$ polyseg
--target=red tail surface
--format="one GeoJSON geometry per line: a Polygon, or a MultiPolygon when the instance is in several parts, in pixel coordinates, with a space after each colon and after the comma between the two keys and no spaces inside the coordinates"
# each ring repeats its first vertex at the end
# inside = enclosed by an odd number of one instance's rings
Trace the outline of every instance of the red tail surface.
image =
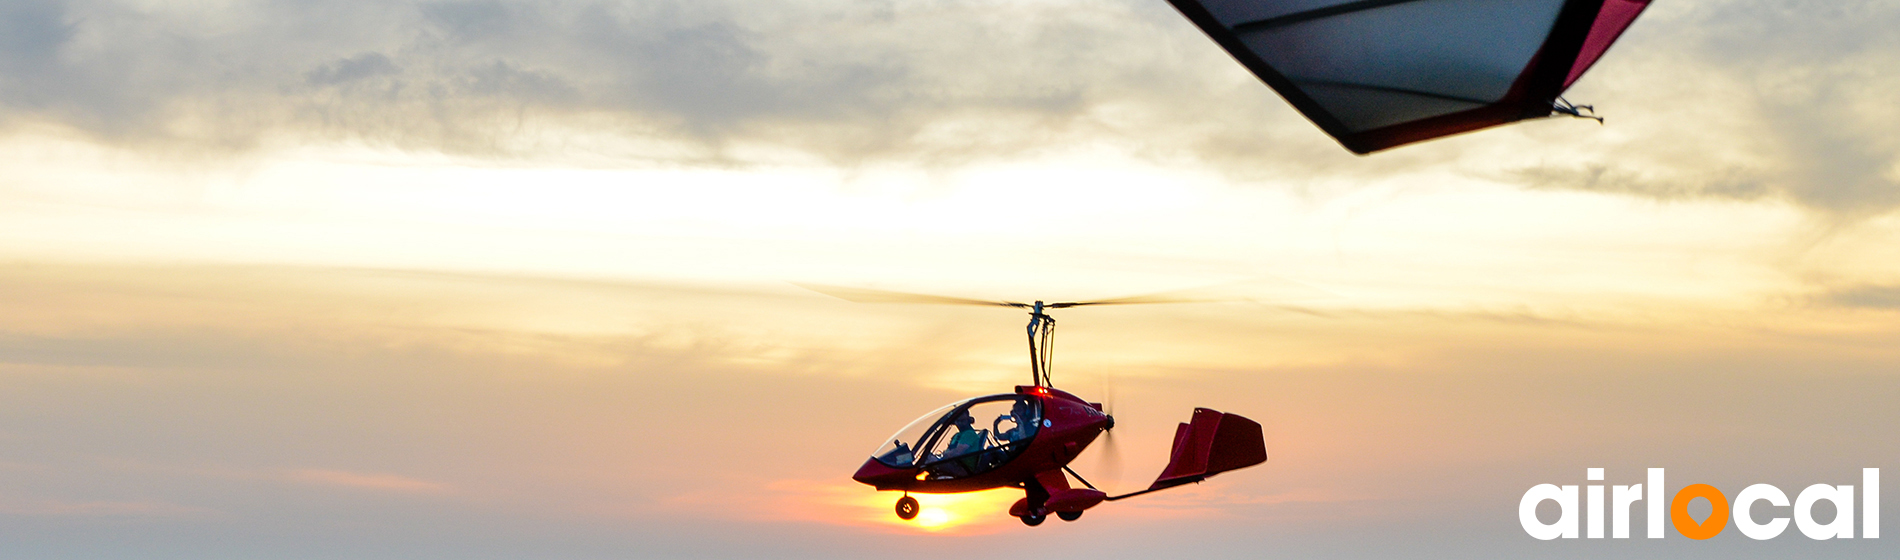
{"type": "Polygon", "coordinates": [[[1197,407],[1190,422],[1178,425],[1169,464],[1150,487],[1149,491],[1200,481],[1220,473],[1260,464],[1268,460],[1260,424],[1240,416],[1197,407]]]}

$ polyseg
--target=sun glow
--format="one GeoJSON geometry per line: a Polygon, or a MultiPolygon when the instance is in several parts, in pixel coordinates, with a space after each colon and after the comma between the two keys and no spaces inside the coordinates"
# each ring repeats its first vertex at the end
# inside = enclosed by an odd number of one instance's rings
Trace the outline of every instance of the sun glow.
{"type": "MultiPolygon", "coordinates": [[[[1008,515],[1008,509],[1023,495],[1021,490],[1008,488],[956,494],[908,494],[919,501],[920,509],[916,518],[904,521],[895,515],[894,505],[903,494],[895,492],[879,492],[857,483],[828,480],[799,479],[774,481],[765,485],[777,495],[771,506],[760,510],[767,520],[813,522],[863,527],[875,527],[897,533],[962,534],[989,532],[1018,522],[1008,515]]],[[[705,507],[712,510],[737,498],[720,494],[707,494],[691,500],[673,503],[674,507],[705,507]]]]}
{"type": "Polygon", "coordinates": [[[946,526],[960,519],[960,518],[941,508],[927,508],[919,511],[917,518],[914,520],[917,525],[927,530],[935,530],[946,526]]]}
{"type": "Polygon", "coordinates": [[[921,530],[928,533],[956,533],[989,531],[1015,521],[1007,512],[1010,506],[1022,497],[1020,492],[1006,489],[954,494],[910,494],[919,500],[921,508],[916,518],[908,521],[897,518],[892,511],[893,495],[889,493],[876,493],[866,502],[875,502],[879,519],[885,524],[921,530]]]}

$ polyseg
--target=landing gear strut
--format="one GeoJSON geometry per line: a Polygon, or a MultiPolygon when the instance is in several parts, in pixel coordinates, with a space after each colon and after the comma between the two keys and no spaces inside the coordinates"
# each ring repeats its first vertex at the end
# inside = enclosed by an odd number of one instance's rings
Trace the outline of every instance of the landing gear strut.
{"type": "Polygon", "coordinates": [[[914,519],[918,514],[920,508],[918,500],[912,497],[905,495],[896,502],[895,507],[896,514],[900,519],[907,520],[914,519]]]}
{"type": "Polygon", "coordinates": [[[1046,514],[1042,509],[1049,497],[1049,493],[1041,483],[1032,479],[1025,483],[1027,512],[1019,518],[1026,526],[1038,526],[1046,519],[1046,514]]]}

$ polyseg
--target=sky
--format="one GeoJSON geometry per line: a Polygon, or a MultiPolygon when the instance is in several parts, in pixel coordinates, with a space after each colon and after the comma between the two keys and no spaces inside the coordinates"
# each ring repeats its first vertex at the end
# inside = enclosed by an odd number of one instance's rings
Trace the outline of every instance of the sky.
{"type": "Polygon", "coordinates": [[[1517,523],[1518,500],[1535,484],[1583,485],[1585,468],[1607,468],[1606,484],[1640,484],[1646,467],[1668,468],[1670,490],[1706,482],[1733,496],[1746,486],[1859,485],[1863,467],[1900,477],[1900,223],[1899,5],[1871,0],[1657,2],[1567,95],[1608,120],[1544,119],[1356,157],[1339,147],[1161,0],[605,1],[8,0],[0,3],[0,547],[10,559],[886,558],[896,554],[1126,558],[1892,557],[1884,540],[1747,539],[1732,527],[1712,540],[1534,540],[1517,523]],[[1082,300],[1191,289],[1225,302],[1063,310],[1054,385],[1115,407],[1118,461],[1092,448],[1075,467],[1109,489],[1143,488],[1164,465],[1173,426],[1204,406],[1259,420],[1272,457],[1266,464],[1027,529],[1004,513],[1017,494],[923,495],[924,523],[895,519],[894,499],[848,478],[885,436],[945,402],[1008,390],[1028,376],[1017,310],[846,302],[795,286],[801,282],[995,300],[1082,300]]]}

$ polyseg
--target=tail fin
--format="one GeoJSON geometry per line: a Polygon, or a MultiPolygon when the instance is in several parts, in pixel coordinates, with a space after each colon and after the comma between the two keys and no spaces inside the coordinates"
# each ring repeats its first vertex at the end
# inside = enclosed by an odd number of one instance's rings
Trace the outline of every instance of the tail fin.
{"type": "Polygon", "coordinates": [[[1178,425],[1169,464],[1149,489],[1154,490],[1200,481],[1219,473],[1260,464],[1268,460],[1260,425],[1244,417],[1197,407],[1190,422],[1178,425]]]}
{"type": "Polygon", "coordinates": [[[1220,473],[1261,464],[1268,459],[1260,425],[1244,417],[1197,407],[1190,422],[1178,425],[1169,464],[1148,489],[1104,499],[1114,501],[1190,483],[1196,483],[1220,473]]]}

